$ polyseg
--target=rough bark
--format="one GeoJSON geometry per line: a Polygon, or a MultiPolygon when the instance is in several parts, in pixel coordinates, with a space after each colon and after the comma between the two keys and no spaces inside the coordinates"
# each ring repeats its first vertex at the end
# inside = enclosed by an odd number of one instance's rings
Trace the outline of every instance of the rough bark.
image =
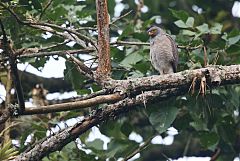
{"type": "Polygon", "coordinates": [[[190,88],[191,85],[193,80],[195,79],[197,86],[202,80],[202,78],[206,78],[206,82],[210,88],[211,87],[229,84],[239,84],[240,82],[240,65],[233,65],[229,66],[210,66],[206,68],[202,68],[193,70],[187,70],[180,72],[172,74],[149,76],[151,77],[136,78],[125,80],[113,80],[108,82],[108,85],[106,82],[106,87],[109,88],[115,88],[115,91],[127,91],[131,93],[138,93],[142,91],[155,90],[162,90],[172,88],[186,88],[186,87],[190,88]]]}
{"type": "Polygon", "coordinates": [[[107,4],[107,0],[96,0],[97,19],[98,33],[98,55],[99,59],[97,73],[99,77],[103,79],[105,77],[103,76],[108,76],[111,70],[110,52],[109,35],[109,18],[107,4]]]}
{"type": "Polygon", "coordinates": [[[170,96],[178,95],[186,93],[190,90],[199,90],[201,81],[206,78],[207,87],[212,88],[225,85],[236,84],[240,84],[240,65],[232,65],[230,66],[212,66],[207,68],[203,68],[194,70],[188,70],[177,73],[170,74],[161,76],[157,75],[148,77],[128,79],[129,80],[109,80],[105,83],[106,87],[110,93],[106,95],[92,97],[88,99],[80,101],[75,101],[62,104],[58,104],[33,108],[26,109],[26,114],[36,114],[62,111],[71,110],[90,107],[94,105],[105,103],[110,103],[122,100],[128,96],[129,98],[133,98],[138,95],[144,93],[143,97],[149,96],[149,99],[153,100],[158,98],[159,94],[163,93],[169,97],[170,96]],[[195,81],[194,86],[190,86],[193,84],[193,80],[195,81]]]}
{"type": "MultiPolygon", "coordinates": [[[[87,117],[70,129],[67,129],[55,135],[50,137],[44,141],[38,144],[32,149],[28,152],[23,153],[14,160],[38,160],[42,158],[52,152],[60,149],[68,143],[73,140],[86,131],[104,121],[109,119],[114,118],[120,115],[136,108],[144,105],[149,102],[157,99],[158,101],[165,100],[170,97],[175,95],[176,96],[188,91],[185,85],[188,85],[188,88],[192,77],[198,76],[199,77],[206,76],[206,72],[203,76],[201,73],[207,69],[211,72],[208,73],[209,78],[212,78],[212,84],[216,81],[217,85],[238,84],[240,83],[240,65],[231,65],[233,66],[217,67],[212,67],[177,73],[172,74],[167,76],[159,76],[149,77],[152,79],[143,78],[143,82],[147,81],[151,83],[148,84],[156,85],[157,89],[162,89],[160,90],[147,91],[132,97],[128,97],[115,103],[106,106],[101,109],[97,110],[96,113],[91,116],[87,117]],[[164,88],[169,88],[164,90],[157,82],[157,80],[161,82],[164,88]],[[180,87],[173,88],[178,83],[182,84],[180,87]],[[174,85],[172,86],[167,83],[172,81],[174,85]],[[169,77],[168,79],[165,77],[169,77]]],[[[141,88],[134,88],[140,86],[134,86],[130,89],[143,89],[141,88]]],[[[149,90],[154,86],[147,86],[149,90]]]]}

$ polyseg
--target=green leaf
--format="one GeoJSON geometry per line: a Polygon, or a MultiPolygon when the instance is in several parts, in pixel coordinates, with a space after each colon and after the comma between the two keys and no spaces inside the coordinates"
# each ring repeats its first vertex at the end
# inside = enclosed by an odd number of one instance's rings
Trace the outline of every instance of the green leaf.
{"type": "Polygon", "coordinates": [[[118,38],[118,40],[122,40],[123,38],[128,37],[133,33],[134,33],[134,26],[132,25],[127,25],[124,29],[122,33],[118,38]]]}
{"type": "Polygon", "coordinates": [[[155,110],[151,112],[149,116],[149,120],[152,125],[160,134],[166,131],[171,125],[175,119],[177,115],[178,111],[178,109],[174,106],[165,104],[167,105],[163,106],[154,106],[155,110]]]}
{"type": "Polygon", "coordinates": [[[215,150],[215,148],[219,140],[219,136],[214,132],[210,132],[203,131],[199,132],[198,131],[198,136],[200,139],[200,141],[204,148],[209,148],[207,149],[215,150]]]}
{"type": "Polygon", "coordinates": [[[240,39],[240,35],[237,35],[237,36],[229,38],[228,41],[229,46],[230,46],[237,43],[240,39]]]}
{"type": "Polygon", "coordinates": [[[114,121],[108,121],[106,122],[105,122],[101,125],[99,129],[100,129],[101,133],[109,137],[113,137],[119,139],[124,139],[128,138],[128,136],[124,136],[126,135],[121,132],[121,127],[123,123],[124,122],[116,121],[118,122],[114,121]]]}
{"type": "Polygon", "coordinates": [[[118,140],[113,140],[111,141],[109,142],[111,143],[108,143],[107,157],[110,157],[111,158],[115,156],[117,152],[121,152],[125,149],[126,149],[128,145],[127,144],[123,144],[125,143],[118,140]]]}
{"type": "Polygon", "coordinates": [[[232,116],[226,114],[226,115],[221,117],[217,122],[217,126],[218,132],[221,137],[224,141],[226,143],[233,146],[235,144],[236,136],[236,128],[234,120],[232,116]]]}
{"type": "Polygon", "coordinates": [[[127,138],[133,130],[133,129],[132,125],[127,122],[125,122],[121,127],[121,131],[127,138]]]}
{"type": "Polygon", "coordinates": [[[175,21],[174,24],[180,28],[188,28],[188,26],[181,20],[177,20],[179,21],[175,21]]]}
{"type": "Polygon", "coordinates": [[[188,30],[182,30],[182,33],[183,35],[192,36],[196,35],[196,33],[192,31],[188,30]]]}
{"type": "Polygon", "coordinates": [[[82,94],[87,93],[89,93],[89,90],[87,90],[82,87],[84,84],[86,80],[86,77],[85,76],[80,74],[76,67],[72,62],[67,61],[65,62],[66,68],[64,71],[64,77],[67,81],[71,82],[72,85],[74,89],[78,92],[82,94]]]}
{"type": "Polygon", "coordinates": [[[200,34],[205,34],[210,32],[208,25],[209,24],[203,23],[205,24],[195,27],[202,33],[200,34]]]}
{"type": "Polygon", "coordinates": [[[87,147],[93,148],[97,150],[103,150],[103,146],[104,142],[100,139],[95,139],[95,140],[91,142],[87,142],[85,143],[87,147]]]}
{"type": "Polygon", "coordinates": [[[135,52],[131,54],[130,54],[125,57],[126,58],[122,60],[124,61],[121,61],[120,65],[124,66],[125,67],[132,67],[132,65],[136,65],[135,64],[143,59],[143,56],[138,53],[139,52],[135,52]]]}
{"type": "Polygon", "coordinates": [[[114,139],[112,140],[108,143],[108,147],[107,154],[106,152],[107,157],[111,158],[116,157],[121,157],[136,149],[138,147],[138,143],[134,142],[136,141],[127,140],[129,139],[122,140],[118,140],[114,139]]]}
{"type": "Polygon", "coordinates": [[[0,146],[0,160],[8,160],[9,158],[14,156],[17,155],[18,151],[15,150],[15,148],[12,148],[12,143],[13,142],[9,141],[2,146],[0,146]]]}
{"type": "Polygon", "coordinates": [[[189,17],[186,22],[186,26],[191,27],[193,27],[194,23],[194,18],[193,17],[189,17]]]}
{"type": "Polygon", "coordinates": [[[210,28],[210,33],[213,34],[221,34],[221,32],[223,25],[219,23],[215,23],[213,27],[210,28]]]}
{"type": "Polygon", "coordinates": [[[169,9],[174,17],[181,20],[185,22],[187,20],[189,16],[189,14],[185,11],[181,10],[177,11],[178,10],[169,9]]]}

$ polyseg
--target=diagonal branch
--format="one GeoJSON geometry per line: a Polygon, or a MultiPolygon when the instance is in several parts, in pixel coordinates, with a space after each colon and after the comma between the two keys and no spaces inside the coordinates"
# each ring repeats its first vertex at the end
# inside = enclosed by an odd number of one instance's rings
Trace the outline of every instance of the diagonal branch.
{"type": "MultiPolygon", "coordinates": [[[[108,105],[102,110],[102,109],[98,110],[93,116],[86,117],[85,119],[78,123],[74,126],[64,130],[56,135],[52,136],[37,144],[29,151],[21,154],[11,161],[21,161],[40,160],[52,152],[59,150],[61,150],[65,145],[74,140],[80,135],[82,134],[94,126],[98,125],[101,122],[119,115],[119,114],[124,113],[135,108],[132,108],[137,106],[135,105],[141,105],[142,103],[142,98],[146,99],[150,98],[150,93],[148,94],[143,95],[145,96],[140,95],[135,98],[129,99],[131,98],[127,98],[114,104],[108,105]]],[[[163,99],[167,98],[163,94],[163,99]]]]}
{"type": "Polygon", "coordinates": [[[93,76],[94,73],[92,72],[90,68],[89,68],[82,62],[70,54],[71,53],[66,52],[77,66],[78,71],[82,74],[91,79],[94,79],[93,76]]]}
{"type": "Polygon", "coordinates": [[[19,107],[19,113],[23,113],[25,109],[25,105],[23,93],[21,83],[19,77],[17,66],[16,58],[14,52],[12,48],[11,41],[8,40],[6,33],[4,29],[4,27],[0,18],[0,24],[3,36],[3,45],[4,53],[9,57],[9,61],[11,70],[11,74],[14,84],[14,85],[17,95],[19,107]]]}

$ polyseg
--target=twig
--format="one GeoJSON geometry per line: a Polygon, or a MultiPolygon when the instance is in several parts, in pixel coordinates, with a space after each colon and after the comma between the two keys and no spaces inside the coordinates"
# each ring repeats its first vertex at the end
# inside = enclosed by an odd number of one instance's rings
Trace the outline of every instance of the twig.
{"type": "Polygon", "coordinates": [[[49,0],[46,5],[43,9],[39,17],[39,19],[40,21],[42,17],[47,9],[51,4],[53,1],[54,0],[49,0]]]}
{"type": "Polygon", "coordinates": [[[96,31],[98,29],[94,27],[80,27],[76,29],[75,30],[75,31],[86,30],[91,30],[96,31]]]}
{"type": "Polygon", "coordinates": [[[12,10],[2,2],[0,2],[0,6],[1,6],[9,12],[11,13],[9,14],[12,14],[15,19],[16,19],[18,23],[23,24],[24,24],[18,16],[18,15],[13,12],[13,10],[12,10]]]}
{"type": "Polygon", "coordinates": [[[186,145],[184,149],[183,156],[186,156],[189,149],[189,146],[191,142],[192,138],[192,134],[190,134],[187,141],[186,145]]]}
{"type": "MultiPolygon", "coordinates": [[[[39,52],[37,48],[32,48],[34,49],[28,48],[30,49],[19,49],[15,52],[15,56],[16,55],[18,59],[24,58],[28,58],[37,57],[46,56],[59,55],[64,56],[66,55],[66,51],[55,51],[43,52],[39,52]]],[[[83,49],[69,50],[67,52],[70,54],[81,54],[81,53],[83,54],[95,52],[95,49],[93,48],[87,48],[83,49]]],[[[0,62],[6,61],[10,58],[7,57],[3,57],[5,58],[0,59],[0,62]]]]}
{"type": "Polygon", "coordinates": [[[128,41],[130,42],[126,41],[118,41],[110,43],[112,45],[145,45],[149,46],[150,44],[151,43],[139,42],[132,42],[128,41]]]}
{"type": "Polygon", "coordinates": [[[173,161],[170,159],[169,158],[166,154],[162,153],[161,154],[166,160],[167,161],[173,161]]]}
{"type": "Polygon", "coordinates": [[[86,76],[91,79],[93,79],[93,73],[90,68],[89,68],[82,62],[70,54],[71,53],[66,52],[77,66],[78,71],[82,74],[86,76]]]}
{"type": "Polygon", "coordinates": [[[78,44],[85,48],[86,48],[86,43],[76,35],[74,34],[75,35],[70,35],[70,34],[65,32],[61,32],[57,31],[50,27],[42,25],[39,25],[27,24],[31,27],[45,31],[49,32],[56,35],[63,37],[66,39],[68,39],[74,41],[78,44]]]}
{"type": "Polygon", "coordinates": [[[84,97],[80,97],[75,99],[75,101],[80,101],[85,100],[98,96],[102,95],[107,94],[108,90],[104,89],[99,91],[98,91],[90,94],[84,97]]]}
{"type": "Polygon", "coordinates": [[[52,46],[43,47],[38,50],[39,51],[50,50],[48,49],[54,48],[60,46],[65,45],[71,41],[69,40],[66,41],[52,45],[52,46]]]}
{"type": "MultiPolygon", "coordinates": [[[[112,45],[144,45],[149,46],[150,44],[151,43],[142,42],[138,42],[124,41],[118,41],[110,43],[112,45]]],[[[191,50],[195,50],[203,47],[203,45],[193,46],[195,47],[189,46],[184,46],[178,45],[176,46],[180,49],[191,50]]]]}
{"type": "Polygon", "coordinates": [[[65,56],[67,51],[68,54],[76,54],[85,53],[83,54],[93,52],[95,51],[94,48],[87,48],[85,49],[78,49],[74,50],[62,51],[54,51],[46,52],[30,53],[24,53],[23,55],[19,55],[18,58],[29,58],[33,57],[46,56],[58,55],[65,56]]]}
{"type": "Polygon", "coordinates": [[[208,64],[208,59],[207,55],[206,46],[203,46],[204,56],[204,66],[205,68],[208,64]]]}
{"type": "Polygon", "coordinates": [[[193,46],[195,47],[189,46],[184,46],[178,45],[176,46],[180,49],[191,50],[195,50],[203,47],[203,45],[193,46]]]}
{"type": "Polygon", "coordinates": [[[3,48],[5,53],[9,58],[10,65],[12,78],[13,80],[17,95],[19,107],[19,113],[25,112],[24,111],[25,107],[25,103],[22,88],[21,83],[19,78],[17,66],[16,62],[16,58],[10,41],[8,41],[6,33],[4,29],[4,27],[0,18],[0,24],[3,36],[3,48]]]}
{"type": "Polygon", "coordinates": [[[149,138],[141,145],[135,150],[121,161],[127,161],[133,157],[137,154],[141,152],[143,150],[147,148],[151,142],[151,140],[156,136],[153,136],[149,138]]]}
{"type": "Polygon", "coordinates": [[[12,122],[12,124],[11,124],[1,131],[0,136],[1,138],[4,133],[5,132],[10,130],[10,128],[20,124],[20,122],[15,122],[17,123],[12,122]]]}
{"type": "Polygon", "coordinates": [[[133,10],[130,10],[130,11],[121,16],[114,19],[110,24],[110,25],[115,23],[117,21],[127,16],[131,13],[132,13],[133,10]]]}
{"type": "Polygon", "coordinates": [[[216,161],[219,156],[221,152],[221,149],[219,148],[217,148],[214,154],[211,158],[210,161],[216,161]]]}

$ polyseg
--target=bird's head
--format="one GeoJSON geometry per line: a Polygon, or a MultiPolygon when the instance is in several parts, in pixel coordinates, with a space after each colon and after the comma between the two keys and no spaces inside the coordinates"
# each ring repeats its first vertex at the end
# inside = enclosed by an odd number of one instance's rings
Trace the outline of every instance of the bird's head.
{"type": "Polygon", "coordinates": [[[158,26],[154,26],[152,27],[147,31],[148,35],[152,38],[161,33],[161,28],[157,27],[158,26]]]}

